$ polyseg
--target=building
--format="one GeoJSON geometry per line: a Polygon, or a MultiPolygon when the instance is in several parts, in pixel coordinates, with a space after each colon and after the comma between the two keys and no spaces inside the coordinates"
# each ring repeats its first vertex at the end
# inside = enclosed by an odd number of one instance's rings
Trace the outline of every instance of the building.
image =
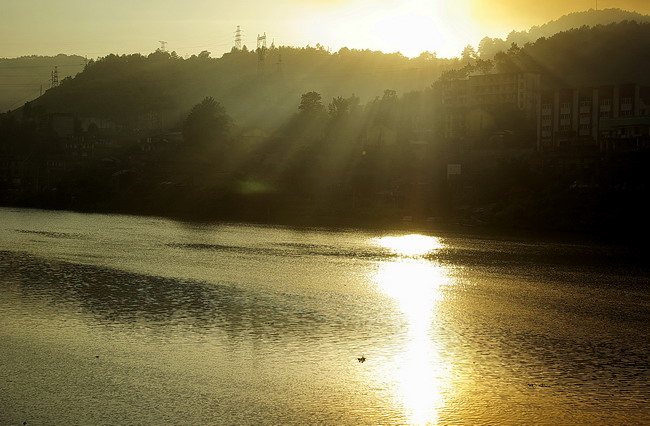
{"type": "Polygon", "coordinates": [[[538,122],[538,149],[544,151],[568,149],[587,149],[604,151],[630,149],[647,149],[650,144],[650,88],[634,84],[622,84],[599,87],[573,88],[545,92],[541,94],[540,118],[538,122]]]}
{"type": "Polygon", "coordinates": [[[509,130],[500,125],[498,118],[499,113],[504,111],[504,107],[510,111],[519,111],[526,120],[537,120],[539,105],[540,81],[540,75],[535,73],[518,72],[520,73],[505,73],[473,75],[465,79],[443,81],[442,86],[443,121],[443,134],[446,139],[471,139],[479,137],[489,137],[491,132],[509,130]]]}

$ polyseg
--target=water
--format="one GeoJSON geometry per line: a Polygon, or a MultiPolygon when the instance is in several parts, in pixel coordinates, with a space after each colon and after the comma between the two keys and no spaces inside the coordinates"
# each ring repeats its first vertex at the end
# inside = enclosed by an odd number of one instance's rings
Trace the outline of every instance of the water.
{"type": "Polygon", "coordinates": [[[225,224],[182,223],[166,219],[0,208],[0,424],[357,424],[525,424],[650,424],[650,289],[644,253],[620,247],[484,238],[450,234],[417,234],[225,224]]]}

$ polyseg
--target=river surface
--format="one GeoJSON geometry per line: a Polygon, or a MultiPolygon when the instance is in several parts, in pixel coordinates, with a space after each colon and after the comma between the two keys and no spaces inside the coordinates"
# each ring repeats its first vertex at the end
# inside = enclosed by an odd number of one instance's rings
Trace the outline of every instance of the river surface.
{"type": "Polygon", "coordinates": [[[343,425],[448,424],[650,424],[650,286],[646,255],[637,249],[604,245],[470,236],[448,233],[416,233],[181,222],[158,218],[1,208],[0,213],[0,425],[203,424],[343,425]]]}

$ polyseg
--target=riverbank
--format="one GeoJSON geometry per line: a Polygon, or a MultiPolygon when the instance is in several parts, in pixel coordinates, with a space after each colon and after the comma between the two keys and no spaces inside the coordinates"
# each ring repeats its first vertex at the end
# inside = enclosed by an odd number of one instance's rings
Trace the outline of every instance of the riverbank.
{"type": "Polygon", "coordinates": [[[0,204],[0,208],[24,208],[48,211],[70,211],[80,213],[130,215],[144,217],[158,217],[184,222],[215,223],[219,222],[285,226],[299,228],[348,228],[380,232],[439,233],[459,235],[490,239],[505,239],[516,240],[521,239],[551,242],[578,242],[586,244],[620,244],[634,247],[644,243],[642,232],[636,232],[630,228],[632,224],[624,223],[621,229],[585,229],[581,227],[572,227],[547,229],[542,226],[527,227],[520,224],[509,226],[503,223],[494,224],[460,212],[458,216],[438,216],[410,215],[408,211],[386,209],[322,210],[304,207],[280,208],[276,205],[274,210],[266,206],[245,211],[207,211],[188,209],[175,209],[160,211],[142,206],[134,207],[98,206],[73,209],[69,208],[46,208],[38,206],[4,205],[0,204]]]}

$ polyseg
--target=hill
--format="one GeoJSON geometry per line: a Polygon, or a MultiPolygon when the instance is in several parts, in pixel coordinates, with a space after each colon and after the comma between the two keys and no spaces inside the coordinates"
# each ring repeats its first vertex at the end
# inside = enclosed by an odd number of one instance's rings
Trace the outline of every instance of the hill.
{"type": "Polygon", "coordinates": [[[478,53],[482,59],[487,59],[493,57],[498,51],[505,51],[514,43],[520,46],[534,42],[541,38],[549,38],[556,34],[570,30],[580,28],[584,26],[591,27],[626,21],[634,21],[639,23],[646,22],[650,22],[650,16],[624,10],[612,8],[613,9],[595,10],[591,9],[587,11],[570,13],[540,26],[534,26],[525,31],[511,31],[505,39],[486,37],[482,39],[478,47],[478,53]]]}
{"type": "Polygon", "coordinates": [[[443,69],[458,66],[458,60],[437,58],[429,54],[411,60],[399,54],[386,54],[374,51],[342,49],[332,54],[320,46],[303,48],[282,47],[267,49],[262,64],[256,52],[234,51],[219,58],[210,58],[208,52],[185,59],[172,52],[157,51],[148,55],[111,55],[89,63],[85,70],[72,79],[66,79],[57,87],[49,90],[33,103],[53,112],[70,112],[82,117],[103,117],[125,126],[138,127],[137,122],[153,114],[163,119],[165,127],[174,127],[190,108],[206,96],[212,96],[225,106],[231,116],[241,125],[272,127],[283,121],[295,111],[302,93],[316,90],[326,101],[338,96],[348,97],[353,94],[363,102],[370,101],[388,89],[403,93],[429,87],[440,75],[443,69]]]}
{"type": "Polygon", "coordinates": [[[538,72],[544,75],[548,88],[583,87],[624,83],[650,84],[650,76],[647,71],[650,66],[650,58],[647,54],[650,48],[650,22],[640,23],[632,21],[623,22],[597,26],[591,28],[586,26],[559,33],[549,38],[541,38],[534,43],[526,45],[522,48],[514,47],[509,50],[507,55],[497,55],[506,69],[538,72]]]}
{"type": "Polygon", "coordinates": [[[70,76],[74,76],[83,69],[85,60],[82,56],[58,54],[60,55],[47,57],[43,56],[27,56],[16,58],[0,58],[0,111],[2,112],[16,108],[39,96],[40,92],[47,90],[50,86],[51,73],[57,67],[60,80],[70,76]]]}

